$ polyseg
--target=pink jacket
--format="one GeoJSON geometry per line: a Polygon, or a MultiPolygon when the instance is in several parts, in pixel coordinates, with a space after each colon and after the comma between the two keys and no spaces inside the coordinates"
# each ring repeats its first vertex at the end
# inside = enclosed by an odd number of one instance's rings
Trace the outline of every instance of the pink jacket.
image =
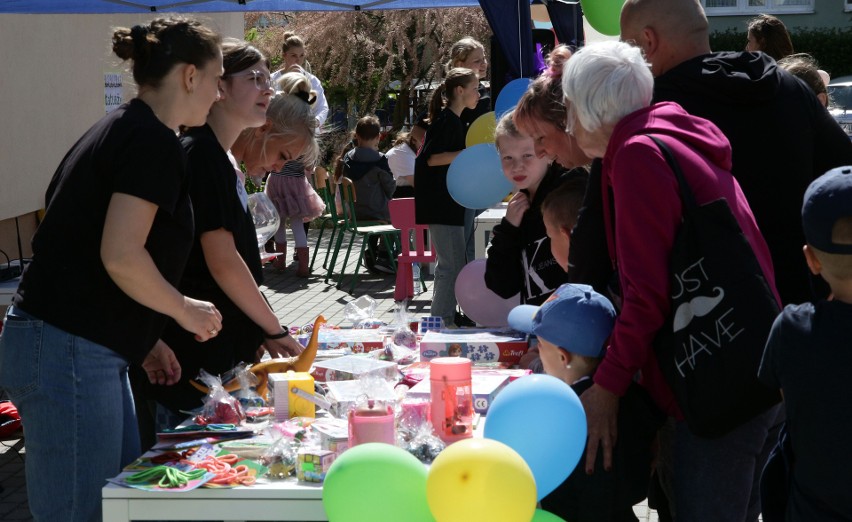
{"type": "Polygon", "coordinates": [[[670,312],[669,257],[682,217],[682,205],[677,180],[655,143],[645,135],[654,134],[669,146],[679,163],[699,205],[724,197],[753,250],[771,288],[775,289],[774,274],[768,249],[738,183],[731,175],[731,150],[728,140],[716,126],[707,120],[689,115],[677,104],[665,101],[627,115],[616,125],[604,156],[602,180],[604,216],[610,254],[618,269],[622,294],[622,309],[615,325],[608,350],[594,377],[595,382],[618,395],[623,395],[637,371],[641,372],[641,383],[663,411],[680,419],[682,415],[657,363],[651,343],[670,312]],[[607,195],[611,189],[614,209],[607,195]]]}

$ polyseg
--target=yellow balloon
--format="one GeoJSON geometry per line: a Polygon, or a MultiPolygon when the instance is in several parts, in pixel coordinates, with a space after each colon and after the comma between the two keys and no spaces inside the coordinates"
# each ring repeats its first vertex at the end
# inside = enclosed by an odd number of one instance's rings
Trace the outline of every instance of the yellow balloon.
{"type": "Polygon", "coordinates": [[[532,519],[536,508],[536,489],[533,474],[523,458],[508,446],[500,442],[489,439],[472,438],[453,443],[440,453],[431,466],[427,479],[427,498],[430,509],[437,522],[473,522],[528,521],[532,519]]]}
{"type": "Polygon", "coordinates": [[[495,111],[492,111],[481,115],[471,123],[466,135],[466,147],[470,147],[477,144],[486,143],[494,143],[494,137],[496,125],[495,111]]]}

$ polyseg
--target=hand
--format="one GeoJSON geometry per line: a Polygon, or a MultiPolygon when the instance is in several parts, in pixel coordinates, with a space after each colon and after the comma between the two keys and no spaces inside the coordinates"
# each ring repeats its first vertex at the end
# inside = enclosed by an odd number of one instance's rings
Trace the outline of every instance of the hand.
{"type": "Polygon", "coordinates": [[[172,385],[178,382],[181,376],[181,367],[175,356],[174,352],[162,340],[158,340],[152,349],[147,355],[142,364],[143,369],[146,371],[149,381],[153,384],[164,385],[172,385]]]}
{"type": "Polygon", "coordinates": [[[509,200],[505,219],[511,224],[516,227],[520,227],[521,222],[524,214],[530,207],[530,202],[526,193],[518,192],[509,200]]]}
{"type": "Polygon", "coordinates": [[[603,388],[596,383],[582,394],[580,398],[586,413],[588,429],[588,438],[586,452],[586,474],[593,474],[597,453],[599,446],[603,447],[604,469],[610,471],[612,466],[612,450],[617,440],[617,418],[619,403],[619,396],[603,388]]]}
{"type": "Polygon", "coordinates": [[[209,302],[196,300],[188,297],[184,297],[184,307],[180,316],[174,318],[179,325],[186,330],[195,334],[195,339],[200,342],[204,342],[217,335],[222,328],[222,317],[220,313],[213,304],[209,302]]]}
{"type": "Polygon", "coordinates": [[[261,347],[266,349],[272,358],[283,358],[300,355],[304,348],[291,334],[281,339],[266,339],[261,347]]]}

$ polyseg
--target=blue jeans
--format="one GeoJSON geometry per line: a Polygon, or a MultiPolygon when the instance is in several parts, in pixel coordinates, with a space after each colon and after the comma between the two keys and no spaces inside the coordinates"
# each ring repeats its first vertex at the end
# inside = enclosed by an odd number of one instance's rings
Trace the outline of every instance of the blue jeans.
{"type": "Polygon", "coordinates": [[[453,326],[457,303],[455,295],[455,284],[457,276],[466,263],[465,244],[465,231],[463,226],[432,224],[429,227],[432,243],[436,252],[436,261],[433,296],[430,315],[442,317],[445,325],[453,326]]]}
{"type": "Polygon", "coordinates": [[[141,452],[135,414],[128,376],[128,362],[114,351],[63,331],[14,307],[9,307],[0,339],[0,386],[4,387],[19,410],[26,435],[26,477],[30,510],[35,521],[98,521],[102,519],[101,490],[107,478],[115,476],[141,452]]]}
{"type": "Polygon", "coordinates": [[[663,482],[674,490],[666,492],[674,497],[672,504],[675,519],[679,522],[756,522],[760,513],[759,490],[759,478],[770,451],[777,439],[773,431],[783,419],[782,405],[777,405],[720,438],[710,439],[695,436],[689,429],[685,421],[675,422],[673,431],[668,439],[661,434],[660,463],[657,473],[664,473],[667,467],[673,475],[663,482]]]}

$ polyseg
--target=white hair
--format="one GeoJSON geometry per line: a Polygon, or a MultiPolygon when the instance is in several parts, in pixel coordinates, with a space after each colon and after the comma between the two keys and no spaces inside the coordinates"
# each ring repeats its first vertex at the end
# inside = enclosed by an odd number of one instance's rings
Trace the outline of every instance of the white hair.
{"type": "Polygon", "coordinates": [[[562,86],[568,112],[566,131],[571,132],[575,117],[586,131],[595,132],[604,125],[615,124],[625,116],[650,104],[653,93],[653,77],[648,64],[643,58],[641,50],[626,43],[615,41],[605,41],[591,44],[578,50],[566,64],[562,79],[562,86]]]}

